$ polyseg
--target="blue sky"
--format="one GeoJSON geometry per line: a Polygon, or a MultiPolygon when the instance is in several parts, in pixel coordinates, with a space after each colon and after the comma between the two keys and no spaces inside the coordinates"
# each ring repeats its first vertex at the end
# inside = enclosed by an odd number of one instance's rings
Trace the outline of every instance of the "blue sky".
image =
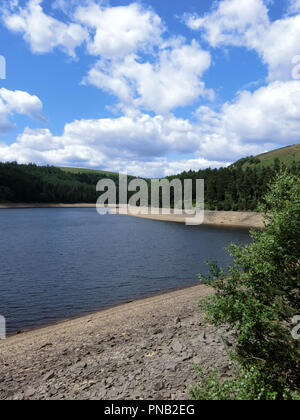
{"type": "Polygon", "coordinates": [[[300,0],[222,0],[213,2],[208,0],[164,1],[152,0],[140,2],[125,1],[75,0],[10,0],[1,2],[0,53],[6,60],[6,79],[0,79],[0,160],[71,166],[89,167],[117,171],[127,171],[133,175],[161,176],[180,172],[184,170],[224,166],[244,156],[300,142],[300,0]]]}

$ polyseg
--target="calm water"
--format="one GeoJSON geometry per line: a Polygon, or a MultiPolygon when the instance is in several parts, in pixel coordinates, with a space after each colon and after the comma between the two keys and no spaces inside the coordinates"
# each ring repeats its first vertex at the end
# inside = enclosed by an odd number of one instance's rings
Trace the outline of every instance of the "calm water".
{"type": "Polygon", "coordinates": [[[243,230],[189,226],[173,223],[166,223],[115,215],[99,216],[94,209],[27,209],[25,210],[0,210],[0,314],[6,317],[8,332],[49,323],[157,293],[198,283],[198,272],[208,272],[204,260],[216,260],[221,264],[228,264],[231,260],[223,249],[232,242],[243,244],[249,241],[248,232],[243,230]]]}

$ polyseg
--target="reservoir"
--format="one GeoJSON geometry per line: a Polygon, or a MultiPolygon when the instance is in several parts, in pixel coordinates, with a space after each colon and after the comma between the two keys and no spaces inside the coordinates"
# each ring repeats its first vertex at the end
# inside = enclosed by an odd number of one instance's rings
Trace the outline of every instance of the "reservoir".
{"type": "Polygon", "coordinates": [[[243,245],[251,241],[248,230],[218,228],[202,226],[186,226],[180,223],[160,222],[119,215],[110,215],[100,216],[95,209],[44,209],[0,210],[0,314],[6,318],[8,333],[48,324],[137,299],[176,289],[198,284],[198,274],[209,272],[205,262],[209,260],[216,261],[223,266],[231,263],[231,259],[225,249],[232,242],[243,245]]]}

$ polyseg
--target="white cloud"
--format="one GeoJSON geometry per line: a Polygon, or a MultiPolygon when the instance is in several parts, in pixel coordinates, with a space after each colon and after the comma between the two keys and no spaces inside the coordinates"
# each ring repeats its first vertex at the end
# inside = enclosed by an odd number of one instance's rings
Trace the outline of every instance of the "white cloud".
{"type": "Polygon", "coordinates": [[[288,13],[292,14],[296,14],[300,12],[300,0],[290,0],[289,8],[288,9],[288,13]]]}
{"type": "Polygon", "coordinates": [[[113,94],[119,99],[121,107],[142,109],[159,113],[166,113],[175,108],[191,104],[201,96],[212,95],[212,92],[207,91],[201,77],[210,66],[211,62],[210,54],[202,49],[196,41],[189,44],[182,38],[163,38],[165,28],[159,16],[149,9],[144,8],[139,3],[134,3],[128,6],[112,7],[104,7],[92,2],[87,6],[79,7],[75,13],[76,20],[95,31],[88,45],[88,50],[90,54],[100,57],[96,65],[92,67],[84,81],[113,94]]]}
{"type": "Polygon", "coordinates": [[[94,35],[88,44],[88,50],[90,54],[104,58],[117,58],[119,59],[140,49],[147,49],[148,53],[150,46],[158,45],[161,41],[161,36],[165,29],[159,16],[149,9],[145,9],[139,3],[133,3],[127,6],[109,7],[104,7],[96,3],[92,2],[85,6],[80,6],[75,13],[75,20],[94,30],[94,35]]]}
{"type": "MultiPolygon", "coordinates": [[[[211,55],[195,40],[188,42],[183,37],[170,37],[158,15],[137,3],[121,7],[106,7],[91,0],[78,7],[72,1],[72,7],[64,1],[57,1],[54,5],[65,11],[71,23],[63,23],[43,13],[40,0],[30,0],[23,9],[15,5],[15,10],[5,16],[7,26],[11,29],[22,33],[34,52],[47,52],[58,46],[74,57],[76,47],[86,40],[87,52],[97,58],[84,81],[117,96],[123,116],[116,118],[79,120],[66,124],[62,135],[55,135],[48,129],[26,129],[12,145],[0,144],[0,160],[13,160],[71,166],[89,167],[117,171],[127,171],[133,175],[152,176],[170,175],[184,170],[224,166],[244,156],[253,155],[281,146],[300,142],[300,80],[291,80],[292,56],[299,55],[300,15],[289,15],[274,22],[270,21],[265,3],[261,0],[224,0],[217,3],[211,13],[202,17],[190,16],[185,19],[190,27],[201,31],[212,47],[227,46],[245,47],[256,51],[269,68],[269,84],[252,92],[246,90],[239,92],[234,100],[226,103],[217,110],[199,104],[193,119],[177,118],[170,112],[176,108],[198,103],[200,98],[213,99],[213,92],[207,89],[202,78],[211,65],[211,55]],[[147,115],[147,111],[153,111],[156,115],[147,115]],[[78,29],[78,37],[73,35],[78,29]]],[[[43,120],[41,103],[39,99],[24,92],[14,92],[0,89],[0,132],[6,132],[14,127],[9,117],[14,113],[24,114],[32,118],[43,120]]],[[[295,12],[296,2],[290,4],[295,12]]]]}
{"type": "Polygon", "coordinates": [[[201,78],[211,64],[210,54],[202,49],[196,41],[189,43],[182,37],[170,37],[160,17],[151,8],[146,8],[138,3],[133,3],[126,6],[111,7],[91,0],[77,7],[72,1],[72,13],[65,1],[58,0],[52,5],[66,13],[71,22],[65,23],[46,14],[41,7],[42,0],[29,0],[24,8],[17,6],[7,9],[4,15],[4,21],[9,30],[22,33],[25,39],[30,45],[33,52],[43,53],[52,51],[56,47],[62,47],[70,56],[75,56],[75,49],[86,41],[88,53],[98,58],[97,63],[92,67],[84,81],[113,94],[120,100],[119,106],[123,109],[133,108],[162,113],[192,104],[201,97],[213,97],[213,90],[207,90],[201,78]]]}
{"type": "Polygon", "coordinates": [[[197,30],[201,29],[204,30],[207,41],[214,47],[224,44],[229,44],[238,46],[242,46],[246,45],[254,47],[257,39],[269,24],[268,11],[262,0],[223,0],[215,4],[214,10],[203,17],[195,15],[185,15],[186,24],[192,29],[197,30]]]}
{"type": "MultiPolygon", "coordinates": [[[[234,46],[245,47],[256,51],[267,65],[269,69],[269,78],[271,81],[280,80],[290,80],[292,77],[292,60],[294,56],[299,54],[300,50],[299,44],[300,34],[300,15],[294,16],[290,16],[271,22],[268,15],[268,10],[263,0],[222,0],[217,5],[213,11],[202,17],[194,15],[186,15],[185,20],[188,26],[194,30],[201,30],[209,43],[212,47],[225,46],[234,46]]],[[[294,1],[294,12],[298,4],[294,1]]]]}
{"type": "Polygon", "coordinates": [[[222,109],[227,129],[238,134],[245,142],[252,141],[250,142],[271,141],[274,143],[287,145],[300,142],[300,81],[290,81],[288,82],[274,82],[265,87],[263,87],[252,93],[246,91],[240,92],[237,101],[232,104],[225,104],[222,109]]]}
{"type": "Polygon", "coordinates": [[[64,23],[44,13],[41,4],[43,0],[29,0],[24,9],[16,5],[5,9],[3,17],[4,23],[8,29],[14,32],[23,34],[25,41],[28,42],[33,52],[38,53],[44,53],[52,51],[55,47],[60,47],[69,55],[75,58],[75,49],[88,39],[88,32],[80,25],[76,23],[64,23]]]}
{"type": "Polygon", "coordinates": [[[75,121],[66,125],[62,136],[55,136],[47,129],[27,129],[17,137],[16,142],[10,145],[0,144],[0,160],[5,161],[16,160],[21,163],[34,161],[41,164],[46,163],[58,165],[89,167],[118,171],[127,171],[133,175],[154,176],[167,175],[192,168],[197,169],[209,166],[225,166],[229,162],[216,159],[208,160],[201,156],[193,158],[187,157],[195,153],[199,150],[201,139],[197,128],[187,120],[176,118],[172,116],[165,117],[161,116],[151,117],[146,114],[140,114],[135,117],[123,117],[112,119],[86,120],[75,121]],[[170,153],[180,156],[169,161],[168,157],[170,153]]]}
{"type": "Polygon", "coordinates": [[[23,162],[51,163],[57,165],[90,167],[108,170],[125,171],[134,175],[153,176],[161,176],[192,169],[198,169],[210,166],[215,167],[225,166],[243,156],[254,155],[287,144],[300,142],[300,81],[275,82],[252,93],[245,91],[239,93],[234,102],[224,104],[218,113],[205,106],[200,107],[195,114],[195,121],[175,117],[171,114],[154,116],[138,113],[117,118],[113,118],[75,121],[65,125],[64,131],[61,136],[54,136],[48,129],[40,130],[26,129],[12,145],[0,144],[0,160],[16,160],[23,162]]]}
{"type": "Polygon", "coordinates": [[[9,117],[15,113],[25,115],[29,117],[43,122],[47,122],[46,118],[42,112],[42,103],[38,97],[23,91],[11,91],[1,87],[0,92],[0,134],[4,134],[11,130],[15,129],[15,125],[10,121],[9,117]]]}
{"type": "Polygon", "coordinates": [[[129,55],[122,60],[114,60],[109,62],[101,60],[98,63],[89,73],[85,81],[98,87],[111,92],[118,97],[123,104],[133,106],[158,113],[166,113],[173,109],[191,104],[200,97],[213,97],[213,92],[205,88],[205,84],[200,79],[204,72],[210,67],[211,61],[210,54],[202,50],[197,42],[193,41],[190,45],[180,42],[170,48],[163,49],[159,52],[157,60],[153,63],[147,62],[140,62],[139,57],[135,55],[129,55]]]}
{"type": "Polygon", "coordinates": [[[198,120],[198,127],[201,127],[202,137],[198,153],[209,159],[217,157],[233,161],[240,156],[255,155],[282,146],[300,142],[300,81],[291,81],[287,82],[274,82],[252,93],[248,91],[241,91],[233,102],[224,104],[218,113],[207,107],[200,107],[196,113],[198,120]]]}

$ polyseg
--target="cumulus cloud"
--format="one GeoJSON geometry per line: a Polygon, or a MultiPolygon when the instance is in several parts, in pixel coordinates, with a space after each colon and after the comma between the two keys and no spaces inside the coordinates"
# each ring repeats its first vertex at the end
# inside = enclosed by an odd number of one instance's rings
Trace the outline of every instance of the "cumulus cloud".
{"type": "Polygon", "coordinates": [[[300,12],[300,0],[290,0],[289,8],[288,9],[288,13],[292,14],[296,14],[300,12]]]}
{"type": "MultiPolygon", "coordinates": [[[[294,16],[290,16],[271,22],[268,14],[268,10],[263,0],[221,0],[211,12],[203,16],[191,15],[185,15],[185,22],[191,29],[201,31],[210,45],[214,47],[225,46],[232,46],[245,47],[256,51],[267,65],[269,69],[269,78],[271,81],[278,80],[290,80],[292,77],[292,60],[294,56],[299,54],[300,24],[300,14],[294,16]]],[[[290,4],[292,8],[296,13],[298,3],[296,1],[290,4]]]]}
{"type": "Polygon", "coordinates": [[[143,8],[139,3],[133,3],[127,6],[104,7],[97,3],[92,2],[85,6],[80,6],[75,12],[75,19],[84,25],[88,28],[93,30],[94,34],[91,38],[88,44],[88,50],[90,54],[107,58],[119,58],[124,57],[140,49],[147,49],[149,51],[150,46],[158,45],[161,41],[161,36],[165,29],[160,17],[151,10],[143,8]]]}
{"type": "Polygon", "coordinates": [[[74,121],[66,125],[61,136],[54,136],[48,129],[40,130],[26,129],[13,145],[0,145],[0,159],[7,160],[16,159],[21,162],[34,160],[39,163],[51,163],[57,165],[95,167],[107,170],[127,171],[133,175],[154,176],[170,175],[184,170],[225,166],[242,156],[261,153],[281,145],[300,142],[300,81],[291,81],[287,82],[275,82],[252,93],[245,91],[240,92],[234,101],[226,103],[216,112],[206,106],[199,107],[193,121],[176,117],[172,114],[151,116],[144,113],[113,118],[74,121]]]}
{"type": "Polygon", "coordinates": [[[171,37],[166,34],[166,29],[160,17],[152,10],[137,3],[122,6],[110,7],[91,0],[69,10],[65,1],[56,1],[53,6],[67,13],[71,21],[67,23],[55,19],[44,12],[41,5],[42,0],[29,0],[24,8],[17,6],[7,9],[4,15],[5,25],[12,31],[22,33],[25,39],[30,45],[33,52],[45,53],[61,46],[70,56],[75,56],[75,49],[86,41],[87,51],[90,55],[97,57],[97,62],[92,67],[84,81],[110,93],[117,97],[122,109],[130,107],[160,113],[166,113],[173,109],[190,105],[201,97],[213,98],[213,91],[207,90],[201,78],[211,64],[210,54],[202,49],[198,42],[187,43],[183,37],[171,37]]]}
{"type": "Polygon", "coordinates": [[[232,104],[224,104],[222,110],[227,129],[236,133],[245,141],[259,142],[272,140],[272,142],[279,144],[288,144],[300,142],[300,81],[278,82],[271,83],[267,86],[259,89],[253,93],[245,91],[239,93],[237,101],[232,104]]]}
{"type": "Polygon", "coordinates": [[[23,91],[11,91],[1,87],[0,92],[0,134],[4,134],[11,130],[15,129],[15,125],[10,121],[10,117],[14,114],[18,114],[25,115],[29,117],[46,123],[47,121],[46,117],[42,114],[42,103],[38,97],[23,91]]]}
{"type": "Polygon", "coordinates": [[[219,154],[232,161],[237,156],[255,155],[263,151],[274,149],[281,146],[300,142],[300,81],[290,81],[288,82],[274,82],[253,92],[243,91],[239,92],[235,100],[224,104],[218,112],[214,111],[207,107],[200,107],[196,113],[199,125],[203,134],[199,150],[207,159],[219,154]]]}
{"type": "Polygon", "coordinates": [[[54,136],[49,129],[32,129],[28,128],[18,136],[16,142],[10,145],[0,144],[0,159],[5,161],[16,160],[21,163],[34,161],[38,163],[49,163],[57,165],[95,167],[107,170],[126,171],[134,175],[162,176],[188,169],[212,166],[217,167],[227,165],[229,161],[215,159],[209,160],[197,155],[201,141],[201,135],[190,121],[172,116],[159,116],[151,117],[146,114],[140,114],[135,117],[121,117],[112,119],[84,120],[75,121],[66,125],[61,136],[54,136]],[[181,157],[170,161],[167,156],[171,153],[181,157]],[[188,156],[196,154],[194,158],[188,156]]]}
{"type": "Polygon", "coordinates": [[[22,34],[26,42],[28,42],[33,52],[38,53],[44,53],[52,51],[55,47],[60,47],[70,56],[75,57],[75,49],[88,39],[88,34],[87,30],[77,23],[65,23],[45,14],[41,6],[42,0],[29,0],[24,8],[14,4],[10,7],[5,7],[3,17],[4,23],[8,29],[14,32],[22,34]]]}
{"type": "Polygon", "coordinates": [[[100,88],[111,92],[118,97],[123,104],[129,105],[158,113],[166,113],[173,109],[191,104],[201,96],[212,98],[214,92],[206,89],[201,77],[210,66],[211,60],[210,54],[202,50],[198,42],[194,41],[190,44],[179,42],[170,48],[161,49],[154,63],[140,61],[138,56],[132,54],[127,56],[122,60],[114,60],[109,62],[101,60],[90,71],[85,81],[100,88]]]}
{"type": "Polygon", "coordinates": [[[202,17],[195,15],[185,15],[186,24],[192,29],[197,30],[203,30],[207,41],[214,47],[224,44],[229,44],[237,46],[244,46],[245,44],[251,46],[256,46],[257,39],[269,24],[268,11],[262,0],[223,0],[215,4],[213,11],[202,17]]]}
{"type": "Polygon", "coordinates": [[[127,6],[111,7],[107,8],[93,2],[85,6],[79,7],[75,13],[76,20],[95,32],[88,44],[88,53],[100,57],[96,65],[92,67],[84,81],[113,94],[119,99],[121,107],[134,107],[158,113],[166,113],[178,107],[189,105],[202,96],[212,96],[212,91],[207,91],[201,77],[211,64],[210,54],[202,49],[195,40],[190,45],[182,38],[169,38],[164,37],[165,28],[159,16],[151,10],[147,9],[136,3],[127,6]]]}
{"type": "MultiPolygon", "coordinates": [[[[253,92],[241,90],[232,101],[219,106],[198,105],[201,98],[213,100],[215,94],[203,83],[203,75],[212,65],[211,53],[205,50],[199,40],[188,41],[182,37],[169,35],[160,17],[152,10],[136,3],[125,6],[111,7],[92,0],[80,4],[58,0],[53,5],[65,12],[68,24],[46,15],[41,6],[41,0],[29,0],[23,9],[16,4],[4,17],[7,27],[22,34],[34,52],[48,52],[59,46],[68,54],[74,57],[76,47],[85,42],[87,52],[96,59],[83,81],[115,95],[122,115],[117,118],[77,120],[66,124],[61,135],[55,135],[48,129],[25,129],[11,145],[0,143],[0,160],[13,160],[69,166],[92,167],[144,176],[164,176],[191,169],[225,166],[243,156],[254,155],[281,146],[300,142],[300,80],[292,80],[293,57],[299,55],[300,23],[296,0],[290,2],[290,14],[273,22],[269,19],[267,3],[262,0],[223,0],[216,3],[211,12],[203,16],[185,16],[185,21],[191,29],[199,31],[213,48],[232,46],[255,50],[269,69],[269,83],[253,92]],[[171,111],[194,103],[197,110],[190,119],[178,118],[171,111]]],[[[0,89],[0,132],[6,132],[14,127],[9,117],[15,112],[44,121],[41,101],[25,92],[14,92],[0,89]]]]}

